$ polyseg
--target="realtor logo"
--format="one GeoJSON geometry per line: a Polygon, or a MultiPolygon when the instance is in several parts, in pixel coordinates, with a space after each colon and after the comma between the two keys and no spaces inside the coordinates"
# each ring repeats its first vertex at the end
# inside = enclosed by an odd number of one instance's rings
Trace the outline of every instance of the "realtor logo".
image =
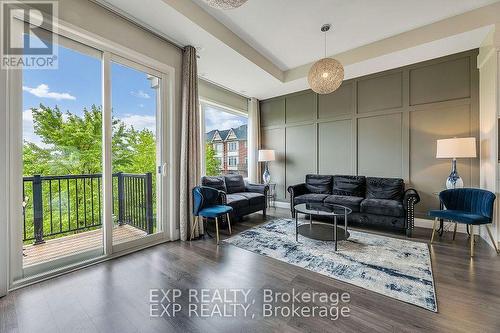
{"type": "Polygon", "coordinates": [[[26,1],[0,0],[1,16],[2,20],[1,31],[1,69],[57,69],[57,32],[55,29],[54,21],[57,16],[58,5],[56,1],[26,1]]]}

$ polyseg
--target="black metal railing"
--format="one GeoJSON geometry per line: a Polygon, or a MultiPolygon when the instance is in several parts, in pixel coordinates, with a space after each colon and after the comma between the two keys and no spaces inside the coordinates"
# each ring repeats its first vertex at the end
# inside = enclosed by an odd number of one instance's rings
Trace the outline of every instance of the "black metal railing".
{"type": "MultiPolygon", "coordinates": [[[[44,243],[45,239],[64,236],[83,231],[98,229],[102,224],[102,210],[103,206],[102,187],[102,174],[88,174],[82,175],[47,176],[36,175],[23,178],[23,238],[25,242],[32,241],[36,244],[44,243]]],[[[150,234],[154,232],[155,224],[153,209],[153,182],[151,173],[141,174],[120,173],[113,174],[113,208],[114,222],[120,225],[127,224],[142,230],[150,234]]]]}

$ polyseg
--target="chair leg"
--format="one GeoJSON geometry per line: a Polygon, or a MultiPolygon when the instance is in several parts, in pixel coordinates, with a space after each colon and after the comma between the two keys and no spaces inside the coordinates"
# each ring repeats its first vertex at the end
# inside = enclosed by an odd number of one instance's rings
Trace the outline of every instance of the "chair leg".
{"type": "Polygon", "coordinates": [[[436,217],[433,223],[432,232],[430,243],[432,244],[433,242],[436,230],[436,226],[438,221],[438,217],[437,219],[436,217]]]}
{"type": "Polygon", "coordinates": [[[486,227],[486,228],[489,236],[495,249],[498,255],[499,251],[499,250],[495,241],[492,234],[491,230],[487,224],[486,227]]]}
{"type": "Polygon", "coordinates": [[[470,238],[471,236],[470,245],[471,243],[470,256],[473,257],[474,255],[474,244],[475,240],[474,233],[474,228],[472,224],[470,227],[470,238]]]}
{"type": "Polygon", "coordinates": [[[229,232],[230,236],[232,234],[231,225],[229,213],[227,213],[227,219],[229,232]]]}
{"type": "Polygon", "coordinates": [[[453,236],[453,240],[455,240],[456,236],[457,228],[458,223],[456,222],[455,221],[453,236]]]}
{"type": "Polygon", "coordinates": [[[198,216],[194,216],[193,219],[194,219],[194,223],[192,225],[191,235],[190,239],[191,241],[194,237],[194,232],[195,230],[198,226],[199,217],[198,216]]]}
{"type": "Polygon", "coordinates": [[[219,232],[218,223],[218,219],[216,216],[215,220],[216,228],[216,237],[217,245],[219,245],[219,232]]]}

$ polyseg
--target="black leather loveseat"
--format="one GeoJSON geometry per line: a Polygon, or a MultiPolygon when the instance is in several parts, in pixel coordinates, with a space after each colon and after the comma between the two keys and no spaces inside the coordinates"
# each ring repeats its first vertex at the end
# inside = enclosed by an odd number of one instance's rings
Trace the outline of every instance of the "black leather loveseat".
{"type": "Polygon", "coordinates": [[[227,175],[225,176],[208,176],[202,177],[201,182],[203,186],[211,187],[221,191],[221,204],[226,204],[232,207],[231,219],[239,220],[243,216],[260,211],[262,211],[264,216],[266,216],[266,199],[269,186],[267,185],[254,184],[246,183],[241,175],[227,175]]]}
{"type": "Polygon", "coordinates": [[[395,228],[405,232],[410,238],[414,225],[414,205],[420,201],[417,191],[413,189],[405,189],[404,180],[397,178],[386,178],[338,175],[320,175],[310,174],[306,176],[305,183],[291,186],[287,189],[291,198],[291,211],[294,218],[294,205],[302,203],[326,203],[343,205],[353,210],[348,217],[348,222],[361,225],[369,225],[395,228]]]}

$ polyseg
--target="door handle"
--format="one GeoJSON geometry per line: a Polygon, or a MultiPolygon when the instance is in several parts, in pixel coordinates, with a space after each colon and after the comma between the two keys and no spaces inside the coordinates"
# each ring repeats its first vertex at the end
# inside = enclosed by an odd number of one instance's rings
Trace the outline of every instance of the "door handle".
{"type": "Polygon", "coordinates": [[[158,167],[158,171],[162,176],[166,176],[167,174],[167,163],[163,163],[162,165],[158,167]]]}

